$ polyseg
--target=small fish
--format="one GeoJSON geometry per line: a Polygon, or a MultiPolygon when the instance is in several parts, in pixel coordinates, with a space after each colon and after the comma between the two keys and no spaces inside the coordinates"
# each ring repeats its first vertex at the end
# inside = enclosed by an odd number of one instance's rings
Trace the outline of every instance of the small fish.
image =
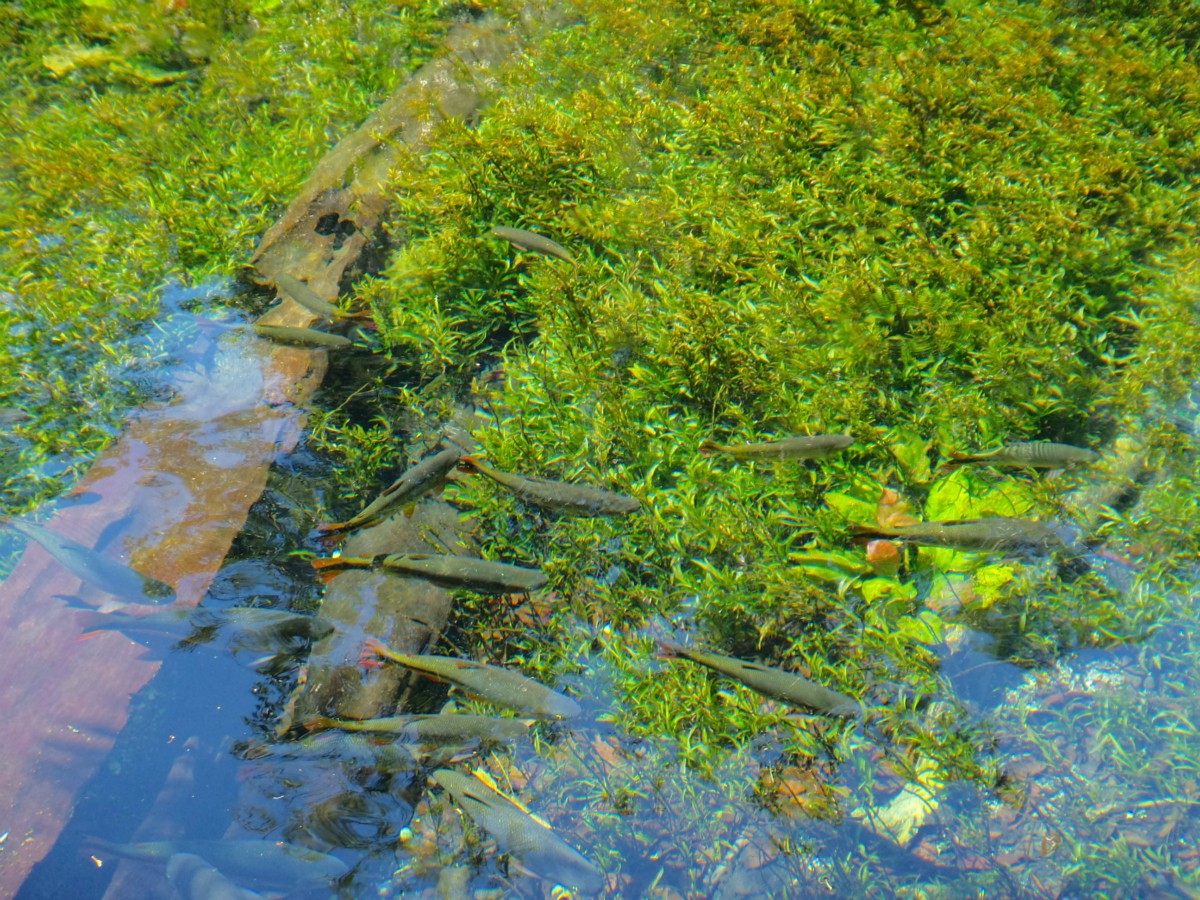
{"type": "Polygon", "coordinates": [[[1004,517],[990,517],[970,520],[933,521],[889,528],[873,526],[852,526],[850,530],[856,543],[864,543],[874,539],[887,538],[895,540],[959,550],[989,552],[1011,552],[1022,555],[1069,552],[1069,548],[1058,533],[1047,525],[1033,521],[1004,517]]]}
{"type": "Polygon", "coordinates": [[[273,326],[254,323],[253,330],[260,337],[281,343],[298,346],[332,349],[341,349],[352,345],[352,341],[346,337],[312,329],[288,326],[273,326]]]}
{"type": "Polygon", "coordinates": [[[548,238],[530,231],[504,226],[497,226],[492,229],[492,236],[509,242],[520,249],[538,253],[572,263],[576,262],[574,258],[563,246],[548,238]]]}
{"type": "Polygon", "coordinates": [[[827,715],[841,717],[855,717],[861,713],[861,705],[851,697],[841,694],[796,674],[727,656],[692,648],[687,648],[665,642],[659,642],[664,656],[685,658],[737,680],[755,692],[795,706],[801,706],[827,715]]]}
{"type": "Polygon", "coordinates": [[[526,714],[542,718],[571,718],[579,715],[582,710],[574,700],[514,671],[472,661],[433,655],[414,655],[398,653],[377,639],[369,637],[364,647],[363,662],[370,664],[374,657],[403,666],[430,677],[453,684],[482,699],[526,714]]]}
{"type": "Polygon", "coordinates": [[[276,284],[279,289],[293,300],[310,311],[329,321],[364,318],[371,316],[370,312],[348,313],[320,298],[308,285],[288,273],[282,273],[276,277],[276,284]]]}
{"type": "Polygon", "coordinates": [[[198,608],[194,609],[173,608],[143,616],[129,616],[113,614],[88,614],[91,630],[80,636],[85,638],[104,630],[116,630],[124,633],[179,637],[181,645],[196,646],[209,642],[222,633],[230,639],[231,646],[241,650],[251,649],[268,650],[300,640],[319,640],[334,632],[334,624],[326,618],[278,610],[247,607],[234,607],[225,609],[198,608]]]}
{"type": "Polygon", "coordinates": [[[395,510],[404,509],[411,515],[417,501],[426,494],[441,487],[444,483],[448,474],[454,469],[464,454],[463,450],[456,446],[451,446],[435,455],[424,459],[406,471],[375,500],[359,513],[346,522],[318,525],[317,530],[327,535],[331,535],[375,524],[387,517],[395,510]]]}
{"type": "Polygon", "coordinates": [[[166,878],[183,900],[261,900],[262,894],[241,888],[227,878],[217,869],[197,855],[189,853],[174,853],[167,859],[166,878]]]}
{"type": "Polygon", "coordinates": [[[522,719],[450,713],[433,715],[411,715],[359,720],[349,720],[318,717],[305,724],[305,728],[311,731],[323,729],[339,729],[344,731],[393,734],[396,740],[425,744],[450,743],[465,740],[487,740],[505,742],[518,741],[529,734],[530,721],[522,719]]]}
{"type": "Polygon", "coordinates": [[[292,761],[302,760],[335,759],[364,765],[386,774],[411,771],[418,768],[418,760],[412,749],[396,739],[380,739],[367,735],[332,731],[294,741],[269,742],[251,741],[245,743],[238,754],[240,758],[249,760],[267,758],[292,761]]]}
{"type": "Polygon", "coordinates": [[[503,486],[520,499],[537,506],[562,513],[589,517],[593,516],[627,514],[634,512],[640,508],[640,502],[632,497],[586,486],[526,477],[500,471],[488,466],[473,456],[465,456],[457,463],[460,469],[480,473],[503,486]]]}
{"type": "Polygon", "coordinates": [[[828,457],[850,446],[855,439],[844,435],[814,435],[789,437],[765,442],[734,445],[722,445],[707,439],[699,445],[698,452],[704,456],[711,456],[717,453],[724,453],[740,460],[765,459],[819,459],[828,457]]]}
{"type": "Polygon", "coordinates": [[[528,869],[541,877],[558,881],[587,894],[599,893],[605,886],[605,877],[597,867],[555,834],[553,830],[511,800],[486,785],[476,777],[445,769],[438,769],[432,775],[474,822],[494,838],[500,851],[509,853],[528,869]]]}
{"type": "Polygon", "coordinates": [[[88,838],[87,843],[99,852],[109,853],[124,858],[164,864],[175,854],[192,854],[200,857],[230,878],[258,889],[294,890],[325,885],[347,873],[348,867],[339,858],[281,841],[248,839],[240,840],[186,840],[130,843],[120,844],[97,838],[88,838]]]}
{"type": "Polygon", "coordinates": [[[1008,444],[994,450],[975,454],[951,452],[951,459],[943,464],[940,470],[944,472],[965,464],[980,463],[995,465],[1050,469],[1072,468],[1090,465],[1099,459],[1100,454],[1093,450],[1061,443],[1044,441],[1040,442],[1017,442],[1008,444]]]}
{"type": "Polygon", "coordinates": [[[56,560],[84,582],[114,596],[130,602],[168,603],[175,599],[175,591],[167,584],[139,573],[71,539],[29,522],[15,518],[0,516],[0,523],[37,542],[56,560]]]}
{"type": "Polygon", "coordinates": [[[325,572],[351,568],[381,568],[391,573],[422,578],[447,587],[469,590],[480,593],[501,594],[536,591],[547,583],[547,577],[540,571],[472,557],[416,554],[395,554],[370,557],[338,557],[315,559],[310,562],[314,568],[325,572]]]}

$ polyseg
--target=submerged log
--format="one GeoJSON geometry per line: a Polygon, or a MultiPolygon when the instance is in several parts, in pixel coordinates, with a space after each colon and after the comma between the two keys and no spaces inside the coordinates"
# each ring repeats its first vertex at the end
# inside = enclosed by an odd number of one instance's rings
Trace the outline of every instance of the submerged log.
{"type": "MultiPolygon", "coordinates": [[[[399,577],[381,570],[351,570],[338,574],[329,584],[322,606],[322,615],[338,623],[338,631],[314,645],[302,684],[293,698],[278,733],[284,734],[320,715],[335,718],[371,718],[391,713],[409,674],[394,665],[365,671],[359,664],[365,638],[375,636],[410,653],[424,653],[443,629],[450,611],[453,592],[424,579],[399,577]]],[[[456,510],[443,501],[429,500],[418,505],[411,518],[401,512],[380,524],[356,534],[346,541],[342,551],[349,556],[395,553],[447,553],[475,556],[475,548],[456,510]]]]}

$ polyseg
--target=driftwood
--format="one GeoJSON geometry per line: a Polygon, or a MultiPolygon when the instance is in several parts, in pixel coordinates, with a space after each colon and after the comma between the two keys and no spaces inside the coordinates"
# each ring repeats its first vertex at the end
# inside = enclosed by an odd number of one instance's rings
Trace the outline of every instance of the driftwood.
{"type": "MultiPolygon", "coordinates": [[[[424,653],[444,626],[451,608],[452,592],[427,581],[387,574],[380,570],[350,571],[337,575],[329,585],[322,606],[322,615],[338,623],[338,631],[314,645],[301,687],[294,696],[278,732],[284,734],[316,716],[339,718],[369,718],[389,714],[408,678],[403,669],[391,666],[366,671],[358,664],[366,636],[376,636],[407,653],[424,653]]],[[[455,510],[444,502],[431,500],[418,505],[411,518],[401,513],[348,539],[342,548],[346,556],[369,556],[388,553],[431,553],[472,554],[476,551],[455,510]]]]}

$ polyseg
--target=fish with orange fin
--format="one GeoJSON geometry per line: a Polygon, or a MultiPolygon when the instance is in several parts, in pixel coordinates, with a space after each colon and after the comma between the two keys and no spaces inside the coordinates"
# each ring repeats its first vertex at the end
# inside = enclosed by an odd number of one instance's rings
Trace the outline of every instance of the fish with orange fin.
{"type": "Polygon", "coordinates": [[[600,893],[606,886],[605,876],[596,866],[564,841],[542,820],[512,798],[501,793],[474,775],[468,775],[447,769],[437,769],[432,776],[474,822],[494,838],[499,849],[508,853],[535,874],[561,882],[586,894],[600,893]]]}
{"type": "Polygon", "coordinates": [[[574,700],[512,670],[467,660],[444,656],[407,654],[397,652],[376,638],[369,638],[365,644],[361,663],[370,666],[379,662],[396,664],[432,678],[452,684],[482,699],[528,715],[550,719],[573,718],[583,711],[574,700]]]}
{"type": "Polygon", "coordinates": [[[416,504],[424,495],[441,487],[464,455],[464,451],[455,444],[432,456],[426,458],[407,470],[375,500],[359,513],[345,522],[317,525],[317,531],[331,537],[356,529],[376,524],[402,508],[410,517],[416,504]]]}
{"type": "Polygon", "coordinates": [[[557,512],[582,516],[622,515],[634,512],[640,508],[640,502],[632,497],[592,487],[523,476],[498,470],[487,465],[474,455],[461,457],[458,463],[460,469],[481,474],[501,485],[520,499],[537,506],[557,512]]]}
{"type": "Polygon", "coordinates": [[[489,594],[530,593],[546,585],[547,577],[540,570],[521,567],[495,561],[461,556],[414,554],[394,554],[369,557],[335,557],[312,559],[311,564],[325,579],[332,573],[347,569],[381,569],[392,574],[422,578],[443,586],[489,594]]]}

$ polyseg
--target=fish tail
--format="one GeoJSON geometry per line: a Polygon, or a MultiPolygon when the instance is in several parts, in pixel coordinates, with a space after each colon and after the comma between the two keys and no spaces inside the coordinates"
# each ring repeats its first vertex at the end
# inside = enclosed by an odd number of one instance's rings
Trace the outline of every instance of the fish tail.
{"type": "Polygon", "coordinates": [[[94,637],[105,631],[119,629],[119,623],[111,613],[103,613],[96,610],[89,609],[87,610],[77,610],[75,614],[76,621],[85,629],[76,639],[76,641],[83,641],[94,637]]]}
{"type": "Polygon", "coordinates": [[[684,647],[664,639],[659,639],[657,643],[657,650],[656,657],[663,659],[679,658],[682,654],[684,647]]]}
{"type": "Polygon", "coordinates": [[[711,440],[706,440],[701,442],[697,449],[700,455],[706,457],[710,457],[723,451],[723,447],[719,444],[711,440]]]}
{"type": "Polygon", "coordinates": [[[851,525],[848,529],[853,544],[865,544],[877,539],[895,537],[881,531],[877,528],[871,526],[855,525],[851,525]]]}
{"type": "Polygon", "coordinates": [[[386,661],[395,661],[399,655],[382,641],[374,637],[370,637],[365,640],[359,664],[367,668],[381,668],[386,661]]]}
{"type": "Polygon", "coordinates": [[[316,571],[316,579],[323,584],[327,584],[333,580],[344,570],[352,567],[343,556],[311,559],[310,563],[316,571]]]}
{"type": "Polygon", "coordinates": [[[329,523],[319,524],[315,527],[315,531],[321,535],[323,540],[325,539],[338,537],[343,532],[351,530],[355,526],[348,521],[347,522],[329,523]]]}
{"type": "Polygon", "coordinates": [[[83,845],[86,847],[106,851],[110,851],[117,845],[105,839],[94,836],[86,836],[83,841],[83,845]]]}
{"type": "Polygon", "coordinates": [[[456,464],[456,468],[469,472],[479,472],[478,466],[481,461],[475,454],[468,454],[461,457],[456,464]]]}
{"type": "Polygon", "coordinates": [[[957,451],[952,451],[948,460],[944,461],[937,471],[937,475],[942,475],[950,472],[962,466],[975,460],[973,455],[957,451]]]}
{"type": "Polygon", "coordinates": [[[348,568],[347,560],[342,557],[326,557],[322,558],[315,558],[310,560],[310,565],[315,569],[319,571],[335,568],[348,568]]]}

